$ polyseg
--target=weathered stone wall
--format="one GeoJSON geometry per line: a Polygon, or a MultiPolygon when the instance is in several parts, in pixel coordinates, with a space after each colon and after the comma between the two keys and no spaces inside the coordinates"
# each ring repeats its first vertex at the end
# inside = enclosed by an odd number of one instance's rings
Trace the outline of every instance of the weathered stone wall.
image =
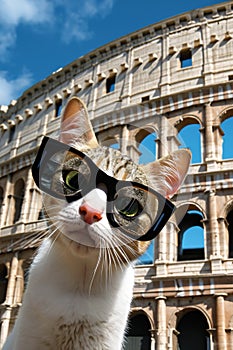
{"type": "Polygon", "coordinates": [[[60,124],[60,109],[73,94],[83,99],[87,105],[95,131],[100,142],[110,145],[119,142],[121,150],[128,153],[136,162],[139,158],[138,144],[149,133],[156,132],[156,156],[160,157],[180,147],[179,132],[188,125],[199,124],[201,137],[201,162],[192,165],[188,179],[174,199],[177,209],[172,219],[154,242],[154,261],[153,265],[137,266],[135,270],[136,280],[131,319],[138,314],[146,315],[151,325],[151,348],[159,350],[176,349],[180,322],[183,316],[194,310],[199,311],[204,317],[208,326],[209,349],[228,350],[233,349],[233,286],[232,282],[233,258],[229,253],[230,234],[228,228],[227,216],[233,207],[233,159],[222,159],[222,126],[223,121],[233,116],[233,78],[232,63],[233,41],[233,2],[229,1],[212,7],[192,11],[144,28],[97,49],[66,66],[30,88],[16,101],[12,101],[9,106],[0,106],[0,210],[1,218],[0,247],[1,319],[1,345],[5,340],[6,336],[13,323],[22,299],[25,280],[25,272],[35,249],[40,242],[39,233],[47,228],[41,212],[42,204],[41,196],[32,179],[30,168],[43,135],[55,136],[60,124]],[[179,222],[184,212],[184,207],[201,212],[203,216],[204,240],[203,258],[185,260],[179,259],[180,230],[179,222]],[[16,200],[22,192],[22,202],[16,200]]]}

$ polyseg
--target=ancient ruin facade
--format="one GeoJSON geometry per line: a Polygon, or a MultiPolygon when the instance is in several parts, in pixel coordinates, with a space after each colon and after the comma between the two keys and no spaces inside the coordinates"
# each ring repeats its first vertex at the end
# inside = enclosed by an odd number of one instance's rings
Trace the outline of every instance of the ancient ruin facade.
{"type": "Polygon", "coordinates": [[[149,134],[153,134],[156,151],[156,159],[182,146],[180,135],[184,138],[187,130],[191,130],[190,138],[199,142],[198,154],[194,156],[188,177],[181,189],[173,198],[176,208],[174,215],[160,234],[154,241],[148,257],[135,267],[136,280],[128,333],[127,349],[188,350],[233,350],[233,152],[226,155],[224,147],[228,138],[233,112],[233,72],[232,63],[233,41],[233,2],[229,1],[211,7],[195,10],[146,27],[97,49],[55,72],[29,89],[16,101],[12,101],[9,106],[0,106],[0,219],[1,223],[0,240],[0,308],[1,346],[13,324],[21,303],[31,259],[42,238],[41,232],[45,232],[47,225],[43,215],[41,194],[33,182],[30,168],[43,135],[55,136],[60,124],[61,109],[72,95],[79,96],[86,103],[97,138],[101,144],[117,146],[137,162],[140,161],[140,145],[149,134]],[[190,235],[199,235],[199,244],[190,240],[190,235]]]}

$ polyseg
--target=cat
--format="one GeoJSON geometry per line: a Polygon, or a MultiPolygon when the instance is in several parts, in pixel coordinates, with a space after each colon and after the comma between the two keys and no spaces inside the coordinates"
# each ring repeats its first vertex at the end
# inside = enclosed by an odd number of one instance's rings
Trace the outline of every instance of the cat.
{"type": "Polygon", "coordinates": [[[189,150],[181,149],[161,159],[145,165],[137,165],[117,150],[99,145],[88,117],[86,106],[78,97],[72,96],[63,111],[59,141],[45,137],[32,169],[34,180],[44,193],[44,207],[51,227],[49,235],[44,240],[38,251],[30,268],[28,283],[16,323],[3,348],[5,350],[117,350],[124,348],[124,336],[133,293],[135,260],[145,252],[151,241],[159,232],[175,208],[168,199],[176,192],[182,183],[188,171],[191,155],[189,150]]]}

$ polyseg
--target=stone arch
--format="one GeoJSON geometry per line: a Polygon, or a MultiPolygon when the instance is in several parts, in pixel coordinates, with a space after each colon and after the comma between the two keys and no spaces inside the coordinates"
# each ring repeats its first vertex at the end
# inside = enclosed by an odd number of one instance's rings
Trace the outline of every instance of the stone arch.
{"type": "Polygon", "coordinates": [[[221,214],[222,217],[226,217],[229,211],[232,210],[233,210],[233,200],[231,199],[228,201],[227,202],[223,208],[221,214]]]}
{"type": "Polygon", "coordinates": [[[158,132],[157,128],[153,125],[147,125],[141,129],[140,129],[135,132],[134,137],[138,149],[140,153],[139,159],[138,163],[147,163],[156,160],[158,152],[158,145],[156,141],[158,136],[158,132]]]}
{"type": "Polygon", "coordinates": [[[229,106],[223,109],[219,114],[215,120],[215,125],[219,125],[224,121],[229,118],[233,116],[233,105],[231,106],[229,106]]]}
{"type": "Polygon", "coordinates": [[[176,210],[175,215],[178,228],[178,235],[177,256],[177,260],[181,261],[188,260],[197,260],[204,259],[205,255],[205,235],[203,221],[205,219],[205,215],[203,209],[196,203],[192,202],[184,205],[179,206],[176,210]]]}
{"type": "Polygon", "coordinates": [[[182,117],[181,117],[175,126],[177,130],[177,134],[180,144],[179,148],[183,148],[186,147],[190,149],[192,153],[192,163],[201,163],[203,159],[203,145],[202,134],[201,132],[203,129],[201,120],[196,116],[194,115],[186,115],[182,117]],[[192,135],[192,137],[189,136],[192,135]]]}
{"type": "Polygon", "coordinates": [[[214,328],[213,321],[206,310],[201,307],[197,305],[198,306],[188,306],[183,308],[175,309],[174,310],[171,314],[168,321],[168,326],[172,329],[176,329],[177,323],[182,315],[190,311],[194,311],[197,310],[201,312],[206,318],[208,325],[209,329],[214,328]]]}
{"type": "Polygon", "coordinates": [[[177,204],[176,205],[176,209],[173,215],[174,215],[177,226],[178,225],[182,219],[188,209],[192,209],[194,210],[196,209],[203,213],[203,220],[206,220],[207,218],[207,216],[204,209],[203,208],[199,203],[191,200],[190,200],[185,203],[177,204]]]}
{"type": "Polygon", "coordinates": [[[219,153],[222,159],[226,159],[233,158],[232,142],[233,132],[233,106],[226,108],[220,113],[215,122],[218,127],[219,131],[219,140],[218,145],[219,149],[219,153]]]}
{"type": "Polygon", "coordinates": [[[150,350],[151,348],[151,330],[153,329],[152,322],[149,316],[144,310],[139,310],[141,311],[132,312],[129,317],[129,320],[127,329],[126,334],[127,340],[125,349],[128,350],[150,350]]]}
{"type": "Polygon", "coordinates": [[[226,233],[226,238],[228,249],[228,258],[233,258],[233,201],[231,200],[226,206],[224,212],[225,212],[224,216],[226,229],[227,235],[226,233]]]}
{"type": "Polygon", "coordinates": [[[107,130],[99,132],[100,133],[96,134],[99,144],[101,144],[103,146],[110,147],[113,145],[117,144],[119,149],[120,147],[120,143],[119,141],[121,136],[120,136],[122,132],[122,128],[119,126],[115,126],[117,127],[109,127],[107,130]]]}
{"type": "Polygon", "coordinates": [[[174,125],[178,132],[186,126],[189,125],[194,124],[198,124],[202,127],[203,127],[202,122],[200,118],[194,114],[186,114],[182,116],[176,121],[175,125],[174,125]]]}
{"type": "Polygon", "coordinates": [[[199,307],[187,307],[182,310],[176,314],[176,320],[177,342],[180,350],[187,350],[185,349],[194,350],[198,349],[201,350],[208,350],[211,342],[210,335],[208,331],[211,327],[210,326],[210,320],[207,314],[199,307]]]}
{"type": "Polygon", "coordinates": [[[25,190],[25,184],[23,179],[21,178],[15,182],[14,189],[14,214],[13,223],[15,223],[20,219],[22,208],[24,198],[25,190]]]}
{"type": "Polygon", "coordinates": [[[116,136],[114,135],[115,136],[110,136],[103,139],[101,143],[103,145],[107,147],[112,147],[116,149],[118,149],[120,147],[119,142],[116,136]]]}
{"type": "Polygon", "coordinates": [[[8,277],[8,271],[7,266],[3,263],[1,264],[0,265],[0,304],[4,303],[4,302],[6,298],[7,287],[8,277]]]}

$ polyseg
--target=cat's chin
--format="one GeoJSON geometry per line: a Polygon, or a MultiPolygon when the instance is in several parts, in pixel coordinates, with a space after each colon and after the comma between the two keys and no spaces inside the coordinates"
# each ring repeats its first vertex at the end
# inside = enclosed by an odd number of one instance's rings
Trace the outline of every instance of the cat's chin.
{"type": "Polygon", "coordinates": [[[86,223],[81,220],[77,220],[77,221],[73,223],[69,222],[63,222],[62,230],[61,228],[60,231],[64,236],[75,243],[79,246],[83,246],[88,248],[92,248],[96,249],[100,248],[104,248],[107,244],[106,239],[109,239],[113,231],[105,224],[100,226],[98,222],[91,225],[86,223]]]}
{"type": "Polygon", "coordinates": [[[65,244],[71,253],[72,250],[72,253],[79,256],[84,258],[89,257],[93,255],[97,255],[99,254],[99,250],[97,246],[96,248],[93,243],[92,245],[83,244],[79,242],[76,241],[78,240],[74,240],[68,235],[66,235],[62,233],[60,236],[60,240],[64,246],[65,244]]]}

